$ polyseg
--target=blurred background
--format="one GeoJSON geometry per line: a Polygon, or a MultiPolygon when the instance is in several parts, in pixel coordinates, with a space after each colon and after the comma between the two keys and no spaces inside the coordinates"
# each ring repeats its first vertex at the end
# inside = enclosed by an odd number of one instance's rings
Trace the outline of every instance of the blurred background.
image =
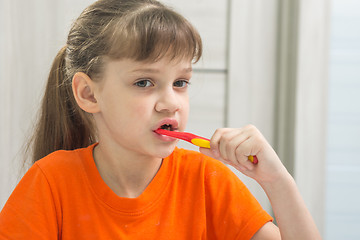
{"type": "MultiPolygon", "coordinates": [[[[360,10],[360,0],[223,0],[167,0],[163,2],[176,9],[191,21],[203,37],[204,57],[194,68],[194,75],[190,91],[191,109],[188,130],[209,137],[218,127],[239,127],[251,123],[258,127],[275,149],[296,181],[308,207],[325,239],[360,239],[359,225],[360,203],[360,10]]],[[[2,208],[22,174],[23,148],[35,121],[50,65],[57,52],[66,42],[66,36],[72,22],[92,0],[35,0],[31,1],[9,0],[0,0],[0,100],[2,107],[0,122],[0,208],[2,208]]],[[[271,213],[271,207],[264,193],[256,183],[234,170],[237,175],[244,181],[263,206],[271,213]]],[[[186,143],[180,143],[181,147],[195,149],[186,143]]]]}

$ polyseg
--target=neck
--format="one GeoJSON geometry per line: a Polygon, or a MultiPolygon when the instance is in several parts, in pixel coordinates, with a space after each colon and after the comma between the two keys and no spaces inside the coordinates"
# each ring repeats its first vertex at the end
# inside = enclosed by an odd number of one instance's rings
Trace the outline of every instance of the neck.
{"type": "Polygon", "coordinates": [[[105,183],[120,197],[135,198],[139,196],[143,192],[153,179],[160,168],[162,162],[162,158],[152,158],[148,156],[145,156],[121,149],[110,149],[99,143],[94,150],[94,160],[100,174],[105,183]]]}

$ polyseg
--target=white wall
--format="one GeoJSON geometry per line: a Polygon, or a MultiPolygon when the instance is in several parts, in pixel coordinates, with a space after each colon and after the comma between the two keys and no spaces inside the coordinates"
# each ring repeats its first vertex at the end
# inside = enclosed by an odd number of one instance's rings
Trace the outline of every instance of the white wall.
{"type": "Polygon", "coordinates": [[[356,0],[332,0],[332,12],[331,16],[332,28],[331,32],[330,61],[329,104],[328,121],[327,125],[328,131],[327,157],[326,212],[326,233],[325,238],[329,240],[342,239],[360,239],[360,234],[359,230],[360,224],[360,149],[360,27],[360,2],[356,0]]]}
{"type": "Polygon", "coordinates": [[[297,79],[295,92],[296,96],[295,114],[294,176],[300,191],[321,233],[324,233],[324,191],[325,176],[326,134],[327,95],[328,77],[328,46],[329,14],[330,8],[328,0],[301,0],[299,4],[298,46],[296,76],[297,79]]]}
{"type": "MultiPolygon", "coordinates": [[[[278,0],[272,0],[262,1],[256,0],[235,0],[231,2],[229,25],[229,42],[227,98],[227,127],[241,127],[248,124],[254,124],[263,134],[270,144],[274,146],[274,140],[276,132],[274,127],[276,114],[275,109],[277,56],[278,10],[278,0]]],[[[271,213],[271,206],[264,192],[256,182],[233,169],[242,181],[247,185],[254,195],[266,210],[271,213]]]]}

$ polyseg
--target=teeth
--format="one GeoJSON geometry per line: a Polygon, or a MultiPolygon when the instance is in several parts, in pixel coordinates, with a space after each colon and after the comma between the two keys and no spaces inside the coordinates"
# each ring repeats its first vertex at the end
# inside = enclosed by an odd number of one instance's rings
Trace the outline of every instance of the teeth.
{"type": "Polygon", "coordinates": [[[172,126],[169,124],[165,124],[161,126],[161,129],[163,129],[171,131],[172,130],[172,126]]]}

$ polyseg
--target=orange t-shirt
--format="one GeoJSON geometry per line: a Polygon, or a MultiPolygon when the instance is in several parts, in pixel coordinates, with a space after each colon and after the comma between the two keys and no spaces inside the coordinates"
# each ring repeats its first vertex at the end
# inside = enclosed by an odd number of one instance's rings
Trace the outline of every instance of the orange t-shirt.
{"type": "Polygon", "coordinates": [[[0,217],[0,239],[40,239],[142,239],[250,239],[264,224],[272,219],[262,208],[244,185],[229,168],[220,162],[196,152],[176,148],[172,154],[164,160],[157,174],[142,194],[136,198],[123,198],[116,195],[105,183],[98,172],[92,154],[95,144],[86,148],[69,151],[57,151],[38,161],[30,168],[13,192],[1,212],[0,217]]]}

